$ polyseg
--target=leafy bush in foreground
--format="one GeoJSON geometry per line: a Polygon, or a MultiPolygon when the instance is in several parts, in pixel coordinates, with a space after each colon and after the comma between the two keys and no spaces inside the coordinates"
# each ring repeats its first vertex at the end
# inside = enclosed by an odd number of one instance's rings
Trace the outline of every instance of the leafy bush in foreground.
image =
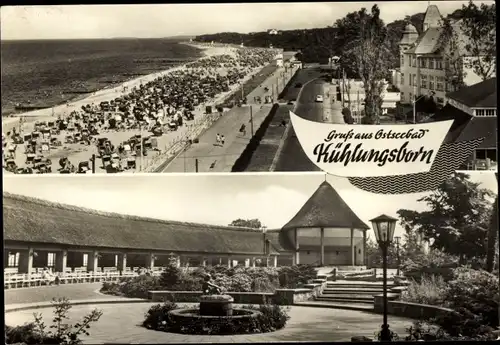
{"type": "Polygon", "coordinates": [[[49,331],[43,321],[41,313],[34,313],[34,322],[15,327],[5,326],[6,344],[14,344],[18,343],[31,344],[81,344],[82,340],[80,338],[81,335],[89,335],[90,324],[98,321],[102,315],[102,311],[95,309],[85,316],[83,320],[73,325],[65,323],[65,320],[68,319],[68,313],[72,306],[67,298],[54,299],[52,300],[54,319],[49,331]]]}

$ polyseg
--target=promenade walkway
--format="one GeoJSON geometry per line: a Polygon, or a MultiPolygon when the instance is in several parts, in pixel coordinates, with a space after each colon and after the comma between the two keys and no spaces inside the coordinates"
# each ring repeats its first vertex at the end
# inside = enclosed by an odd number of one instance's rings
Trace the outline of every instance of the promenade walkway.
{"type": "Polygon", "coordinates": [[[253,127],[254,133],[256,132],[270,111],[272,104],[255,104],[254,97],[260,97],[263,101],[265,96],[276,96],[277,92],[281,92],[288,81],[293,74],[289,72],[285,73],[282,67],[264,81],[261,86],[253,90],[247,97],[249,104],[241,107],[236,107],[224,113],[220,119],[200,136],[198,137],[199,143],[192,144],[185,150],[181,152],[162,168],[160,172],[196,172],[196,160],[198,160],[198,172],[230,172],[235,162],[242,153],[252,137],[250,108],[252,108],[253,127]],[[222,146],[216,144],[216,137],[218,133],[225,136],[225,142],[222,146]],[[246,128],[244,133],[238,131],[243,124],[246,128]]]}
{"type": "MultiPolygon", "coordinates": [[[[332,342],[337,341],[350,341],[352,336],[363,335],[373,339],[375,334],[379,331],[382,320],[382,315],[357,311],[295,306],[289,308],[290,319],[284,329],[275,332],[252,335],[214,336],[200,336],[175,334],[148,330],[140,326],[146,312],[153,303],[135,300],[129,301],[123,297],[124,303],[120,303],[119,297],[101,295],[96,291],[100,284],[77,284],[65,286],[43,287],[6,291],[6,307],[7,311],[15,306],[11,303],[17,302],[24,298],[31,301],[31,305],[45,305],[53,297],[65,297],[82,304],[85,295],[90,305],[74,305],[69,313],[69,323],[75,323],[96,307],[103,311],[103,315],[99,321],[90,328],[90,336],[83,338],[84,343],[127,343],[131,344],[140,343],[218,343],[314,341],[332,342]],[[106,301],[113,304],[101,304],[106,301]]],[[[33,309],[7,312],[5,316],[7,325],[20,325],[33,320],[33,309]]],[[[392,330],[399,334],[405,334],[405,329],[412,324],[412,320],[390,316],[389,321],[392,330]]],[[[44,308],[35,311],[41,313],[46,324],[50,324],[52,317],[52,309],[44,308]]]]}

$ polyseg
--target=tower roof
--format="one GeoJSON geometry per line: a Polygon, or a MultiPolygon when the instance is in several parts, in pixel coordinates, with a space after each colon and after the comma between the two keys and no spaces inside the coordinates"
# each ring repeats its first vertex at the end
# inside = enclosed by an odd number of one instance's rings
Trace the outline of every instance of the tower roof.
{"type": "Polygon", "coordinates": [[[432,27],[440,27],[441,15],[437,6],[435,5],[429,5],[426,11],[423,23],[424,30],[425,30],[432,27]]]}
{"type": "Polygon", "coordinates": [[[324,181],[298,212],[283,228],[284,229],[315,227],[348,228],[365,229],[370,229],[351,209],[340,196],[337,192],[328,182],[324,181]]]}

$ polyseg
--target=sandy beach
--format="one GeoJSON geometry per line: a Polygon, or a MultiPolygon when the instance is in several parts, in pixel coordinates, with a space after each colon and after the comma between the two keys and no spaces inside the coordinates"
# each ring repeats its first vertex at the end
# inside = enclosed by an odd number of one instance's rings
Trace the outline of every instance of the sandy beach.
{"type": "MultiPolygon", "coordinates": [[[[185,145],[186,138],[194,138],[205,129],[209,127],[221,115],[215,114],[209,115],[205,114],[205,106],[218,104],[222,102],[244,83],[258,73],[263,67],[259,67],[251,70],[241,82],[230,86],[229,91],[215,96],[207,102],[196,107],[193,112],[196,120],[186,123],[175,131],[167,132],[157,138],[157,149],[148,151],[148,155],[136,160],[136,169],[127,170],[126,172],[151,171],[179,149],[185,145]]],[[[123,95],[125,90],[129,90],[142,84],[147,83],[167,74],[187,69],[186,64],[133,79],[112,88],[103,89],[85,98],[51,108],[32,111],[6,118],[2,120],[3,133],[8,133],[15,127],[19,127],[20,119],[23,118],[22,132],[27,133],[32,132],[36,121],[54,121],[59,117],[63,118],[73,111],[80,110],[82,106],[90,104],[98,104],[104,101],[109,101],[123,95]]],[[[52,161],[52,173],[57,173],[59,158],[68,157],[73,164],[78,165],[79,162],[88,160],[93,154],[98,154],[96,145],[64,144],[64,134],[59,134],[57,139],[63,143],[62,147],[51,148],[49,152],[45,152],[44,156],[52,161]]],[[[230,55],[236,58],[236,47],[222,46],[211,46],[187,43],[203,50],[203,56],[197,60],[212,56],[223,55],[230,55]]],[[[125,131],[102,131],[95,138],[106,138],[116,145],[135,135],[141,134],[139,130],[129,130],[125,131]]],[[[18,167],[25,166],[24,144],[16,146],[14,159],[18,167]]],[[[98,158],[96,164],[96,172],[105,172],[104,168],[98,158]]],[[[143,135],[151,134],[143,132],[143,135]]]]}

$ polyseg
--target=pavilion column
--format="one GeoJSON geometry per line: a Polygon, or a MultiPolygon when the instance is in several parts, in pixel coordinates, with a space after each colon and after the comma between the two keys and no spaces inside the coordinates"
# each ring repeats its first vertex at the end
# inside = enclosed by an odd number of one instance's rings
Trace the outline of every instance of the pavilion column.
{"type": "Polygon", "coordinates": [[[208,262],[207,258],[203,257],[202,260],[202,266],[205,267],[207,266],[207,260],[208,262]]]}
{"type": "Polygon", "coordinates": [[[176,260],[177,266],[177,268],[180,268],[181,266],[181,256],[179,256],[181,255],[177,256],[176,260]]]}
{"type": "Polygon", "coordinates": [[[146,268],[153,270],[152,269],[154,268],[155,258],[154,254],[153,253],[149,253],[146,258],[146,268]]]}
{"type": "Polygon", "coordinates": [[[324,228],[320,228],[320,266],[324,266],[325,265],[325,261],[324,244],[324,228]]]}
{"type": "Polygon", "coordinates": [[[55,254],[57,255],[56,256],[55,269],[56,272],[65,273],[67,265],[67,262],[68,254],[67,250],[63,250],[55,254]]]}
{"type": "Polygon", "coordinates": [[[228,256],[227,259],[227,267],[230,268],[231,268],[233,263],[231,262],[233,261],[231,256],[228,256]]]}
{"type": "Polygon", "coordinates": [[[87,270],[88,271],[97,272],[99,269],[98,263],[99,255],[98,251],[93,251],[88,255],[87,270]]]}
{"type": "Polygon", "coordinates": [[[363,264],[364,266],[368,266],[366,254],[367,236],[366,231],[365,229],[363,232],[363,264]]]}
{"type": "Polygon", "coordinates": [[[274,256],[273,257],[273,267],[278,267],[278,256],[276,255],[274,256]]]}
{"type": "Polygon", "coordinates": [[[355,266],[355,255],[354,238],[354,230],[352,227],[350,230],[350,238],[351,256],[351,266],[355,266]]]}
{"type": "Polygon", "coordinates": [[[20,251],[19,256],[19,263],[18,272],[21,273],[25,273],[29,275],[32,273],[33,267],[33,262],[34,250],[35,249],[31,248],[26,249],[28,250],[20,251]]]}
{"type": "Polygon", "coordinates": [[[295,265],[299,265],[300,263],[299,243],[298,234],[298,230],[296,227],[294,230],[295,252],[295,258],[294,263],[295,265]]]}
{"type": "Polygon", "coordinates": [[[256,259],[257,258],[253,257],[251,259],[251,265],[254,269],[256,266],[256,259]]]}
{"type": "Polygon", "coordinates": [[[127,265],[127,255],[126,253],[122,253],[118,255],[118,262],[117,267],[120,272],[122,272],[126,271],[127,265]]]}

